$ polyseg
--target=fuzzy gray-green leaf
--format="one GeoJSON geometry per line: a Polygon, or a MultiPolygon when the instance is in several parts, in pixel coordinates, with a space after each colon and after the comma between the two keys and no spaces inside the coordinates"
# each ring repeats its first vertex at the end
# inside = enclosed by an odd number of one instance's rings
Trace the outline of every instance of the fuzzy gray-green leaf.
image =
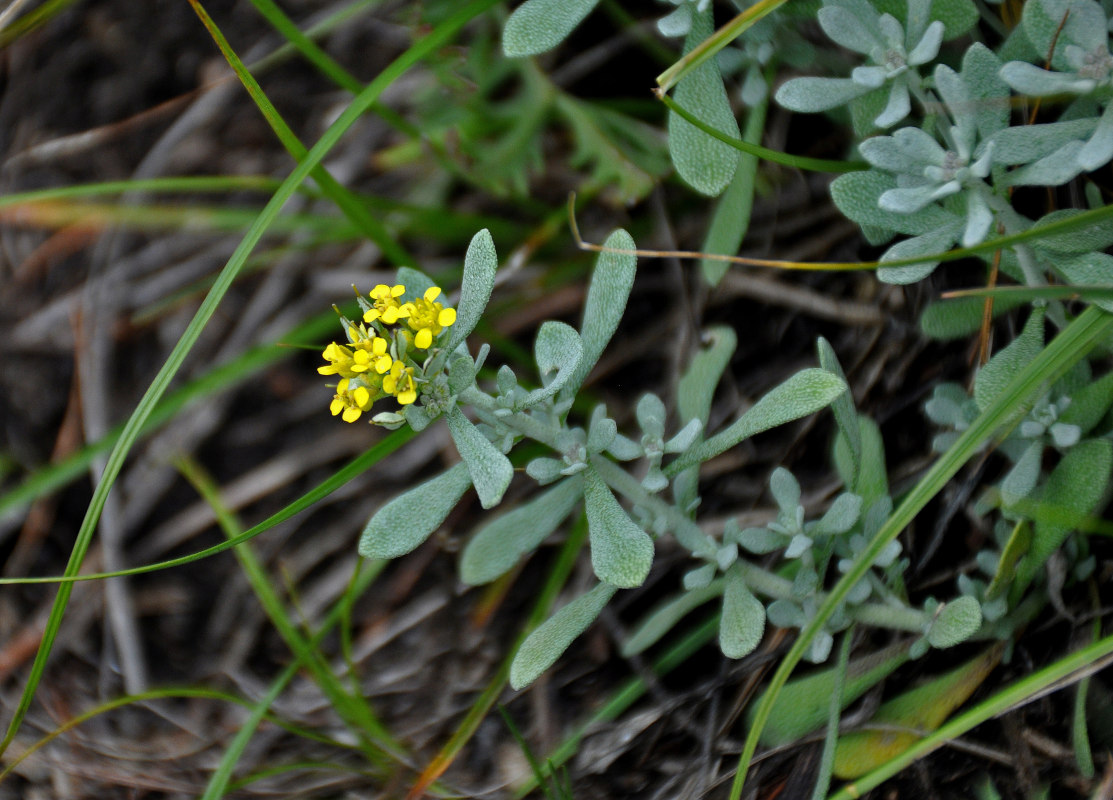
{"type": "Polygon", "coordinates": [[[1066,452],[1045,483],[1034,515],[1036,519],[1030,551],[1021,567],[1023,585],[1028,581],[1086,515],[1092,513],[1108,490],[1113,460],[1113,445],[1107,439],[1088,439],[1080,442],[1066,452]]]}
{"type": "Polygon", "coordinates": [[[423,543],[442,523],[472,483],[467,467],[462,463],[454,466],[439,476],[417,486],[390,501],[373,515],[361,535],[358,550],[361,556],[371,558],[394,558],[410,552],[423,543]]]}
{"type": "MultiPolygon", "coordinates": [[[[565,396],[574,396],[612,337],[623,315],[636,272],[636,256],[626,252],[618,253],[605,250],[598,257],[589,287],[581,327],[583,355],[564,391],[565,396]]],[[[615,250],[632,251],[636,246],[631,236],[625,230],[617,229],[605,241],[602,247],[615,250]]]]}
{"type": "Polygon", "coordinates": [[[643,584],[652,564],[654,549],[652,539],[623,510],[607,485],[593,468],[585,469],[585,507],[588,523],[592,566],[597,577],[604,582],[623,588],[632,588],[643,584]]]}
{"type": "Polygon", "coordinates": [[[461,291],[456,320],[450,330],[451,335],[445,349],[451,353],[472,331],[484,312],[492,291],[498,262],[494,244],[490,232],[484,228],[472,238],[466,253],[462,276],[461,291]]]}
{"type": "MultiPolygon", "coordinates": [[[[670,110],[668,117],[668,140],[671,157],[681,178],[696,190],[708,196],[717,196],[728,186],[735,172],[740,157],[737,150],[702,131],[670,110]]],[[[714,59],[709,59],[683,78],[676,87],[674,97],[677,104],[694,113],[711,127],[736,140],[741,139],[738,125],[731,108],[717,63],[714,59]]],[[[713,33],[712,9],[694,13],[691,29],[685,41],[684,53],[691,51],[713,33]]]]}
{"type": "Polygon", "coordinates": [[[517,690],[528,685],[554,664],[572,642],[591,625],[614,594],[617,587],[603,583],[564,606],[529,635],[517,652],[511,665],[509,680],[512,687],[517,690]]]}
{"type": "Polygon", "coordinates": [[[466,584],[479,585],[491,582],[511,569],[521,557],[533,551],[556,529],[571,512],[583,494],[582,479],[573,475],[519,507],[492,520],[481,527],[469,540],[462,553],[459,566],[460,579],[466,584]]]}
{"type": "Polygon", "coordinates": [[[583,355],[583,347],[581,337],[571,326],[559,321],[546,321],[540,327],[535,343],[534,351],[535,361],[544,383],[543,388],[532,391],[522,405],[530,406],[556,394],[572,377],[583,355]]]}
{"type": "Polygon", "coordinates": [[[1113,404],[1113,373],[1109,373],[1072,394],[1072,402],[1060,417],[1060,422],[1078,426],[1082,436],[1090,432],[1101,420],[1113,404]]]}
{"type": "Polygon", "coordinates": [[[767,394],[729,427],[692,448],[669,465],[665,471],[667,475],[674,476],[683,469],[700,463],[727,450],[750,436],[815,412],[827,406],[847,389],[846,383],[828,371],[810,367],[797,373],[767,394]]]}
{"type": "Polygon", "coordinates": [[[978,409],[984,411],[1008,384],[1016,373],[1030,362],[1043,348],[1043,310],[1038,308],[1033,310],[1021,334],[1005,348],[997,353],[977,374],[975,379],[974,396],[978,409]]]}
{"type": "Polygon", "coordinates": [[[932,646],[941,649],[954,646],[968,639],[981,628],[982,620],[981,606],[977,599],[971,596],[962,596],[945,604],[933,622],[928,633],[928,640],[932,646]]]}
{"type": "Polygon", "coordinates": [[[521,57],[534,55],[547,51],[563,41],[582,20],[594,9],[600,0],[526,0],[508,18],[503,31],[503,49],[506,56],[521,57]]]}
{"type": "Polygon", "coordinates": [[[953,226],[960,222],[959,217],[937,205],[930,205],[913,214],[907,214],[884,210],[878,205],[881,195],[898,187],[894,176],[874,169],[844,174],[835,179],[830,186],[831,197],[842,213],[854,222],[904,234],[917,235],[928,233],[946,226],[953,226]]]}
{"type": "Polygon", "coordinates": [[[463,414],[457,405],[446,414],[446,421],[456,447],[468,469],[483,508],[491,508],[499,503],[513,476],[513,468],[508,458],[493,445],[463,414]]]}
{"type": "Polygon", "coordinates": [[[739,568],[735,565],[726,573],[726,586],[724,591],[719,633],[720,648],[725,656],[734,659],[740,659],[751,653],[761,641],[765,625],[765,607],[750,591],[739,568]]]}

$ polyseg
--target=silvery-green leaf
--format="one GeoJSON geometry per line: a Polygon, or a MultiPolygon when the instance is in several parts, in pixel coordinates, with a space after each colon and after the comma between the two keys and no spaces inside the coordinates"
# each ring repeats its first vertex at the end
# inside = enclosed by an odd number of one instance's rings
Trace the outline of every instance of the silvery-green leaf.
{"type": "Polygon", "coordinates": [[[670,464],[665,471],[667,475],[674,476],[683,469],[698,464],[724,452],[745,439],[771,428],[813,413],[825,407],[846,390],[846,383],[826,370],[811,368],[800,371],[772,390],[726,429],[693,447],[670,464]]]}
{"type": "Polygon", "coordinates": [[[640,444],[622,434],[618,434],[606,448],[607,452],[614,456],[618,461],[628,461],[640,458],[644,455],[644,451],[640,444]]]}
{"type": "Polygon", "coordinates": [[[796,604],[787,600],[779,599],[773,601],[767,608],[767,616],[770,623],[776,627],[783,628],[802,628],[807,622],[802,609],[796,604]]]}
{"type": "Polygon", "coordinates": [[[865,415],[857,415],[857,421],[862,450],[859,464],[850,461],[850,455],[845,436],[840,432],[835,444],[834,457],[838,471],[849,489],[862,498],[863,504],[868,507],[888,494],[887,474],[883,443],[877,425],[865,415]]]}
{"type": "Polygon", "coordinates": [[[987,140],[1008,126],[1010,110],[1009,88],[1000,77],[1001,61],[994,52],[978,41],[967,48],[962,64],[962,76],[973,105],[969,111],[974,117],[979,133],[983,140],[987,140]]]}
{"type": "Polygon", "coordinates": [[[683,3],[672,12],[658,21],[657,26],[660,33],[664,36],[670,38],[678,37],[687,35],[691,29],[692,13],[692,6],[687,3],[683,3]]]}
{"type": "Polygon", "coordinates": [[[746,71],[741,88],[738,93],[738,97],[745,107],[752,109],[763,103],[768,98],[769,84],[760,67],[752,63],[746,71]]]}
{"type": "Polygon", "coordinates": [[[373,515],[361,535],[358,550],[361,556],[369,558],[394,558],[410,552],[423,543],[443,522],[472,483],[467,467],[463,464],[457,464],[438,476],[409,490],[390,501],[373,515]]]}
{"type": "Polygon", "coordinates": [[[511,393],[518,384],[514,371],[509,365],[504,364],[500,366],[496,376],[496,384],[500,394],[505,395],[511,393]]]}
{"type": "Polygon", "coordinates": [[[828,37],[841,46],[867,56],[881,43],[859,19],[847,9],[839,6],[825,6],[817,11],[817,19],[828,37]]]}
{"type": "Polygon", "coordinates": [[[879,207],[879,198],[889,190],[896,188],[896,180],[892,175],[873,169],[844,174],[835,179],[830,186],[831,197],[842,213],[854,222],[864,226],[870,225],[908,235],[918,235],[934,231],[944,226],[952,226],[959,221],[957,216],[938,205],[929,205],[914,215],[885,211],[879,207]]]}
{"type": "Polygon", "coordinates": [[[575,476],[563,480],[557,485],[517,508],[496,518],[479,528],[464,547],[459,564],[460,580],[469,585],[481,585],[494,580],[511,569],[521,557],[533,551],[563,522],[582,497],[583,488],[581,479],[575,476]]]}
{"type": "Polygon", "coordinates": [[[1069,448],[1078,442],[1081,437],[1081,431],[1078,426],[1060,422],[1056,422],[1048,429],[1055,446],[1061,449],[1069,448]]]}
{"type": "Polygon", "coordinates": [[[434,286],[434,281],[422,272],[411,267],[404,266],[399,268],[396,274],[398,283],[404,286],[406,290],[400,299],[404,301],[412,301],[422,297],[426,290],[434,286]]]}
{"type": "Polygon", "coordinates": [[[643,433],[654,438],[659,438],[663,436],[666,419],[666,409],[661,399],[652,393],[647,393],[640,398],[636,407],[636,416],[643,433]]]}
{"type": "Polygon", "coordinates": [[[737,336],[732,327],[719,325],[706,329],[704,337],[707,346],[695,353],[677,386],[677,410],[681,421],[698,420],[705,426],[708,422],[713,395],[737,345],[737,336]]]}
{"type": "Polygon", "coordinates": [[[458,394],[473,386],[475,382],[475,364],[471,357],[466,353],[456,353],[450,360],[449,387],[453,394],[458,394]]]}
{"type": "MultiPolygon", "coordinates": [[[[739,157],[738,167],[729,185],[718,200],[702,246],[701,251],[708,254],[731,255],[736,253],[748,229],[754,201],[758,163],[759,159],[754,155],[742,153],[739,157]]],[[[750,104],[744,96],[743,101],[751,107],[744,126],[743,139],[750,144],[760,144],[765,130],[765,120],[768,109],[768,101],[764,98],[750,104]]],[[[706,281],[716,287],[730,267],[728,262],[703,257],[700,263],[700,269],[706,281]]],[[[763,87],[765,82],[759,70],[755,70],[763,87]]]]}
{"type": "Polygon", "coordinates": [[[927,634],[930,644],[934,647],[942,649],[952,647],[968,639],[979,630],[982,623],[981,606],[977,599],[971,596],[962,596],[945,604],[934,620],[927,634]]]}
{"type": "Polygon", "coordinates": [[[534,353],[535,361],[542,377],[543,388],[531,391],[522,405],[529,407],[554,395],[572,378],[583,355],[583,347],[580,335],[570,326],[560,321],[546,321],[541,325],[535,342],[534,353]],[[555,371],[555,375],[548,376],[555,371]]]}
{"type": "Polygon", "coordinates": [[[669,453],[677,453],[682,452],[696,442],[702,432],[703,427],[701,422],[697,418],[689,421],[686,425],[664,444],[664,452],[669,453]]]}
{"type": "Polygon", "coordinates": [[[503,32],[503,49],[506,56],[521,57],[539,54],[551,49],[565,39],[594,8],[600,0],[526,0],[507,19],[503,32]]]}
{"type": "Polygon", "coordinates": [[[1109,103],[1101,115],[1098,125],[1093,134],[1080,151],[1077,156],[1078,163],[1087,171],[1093,171],[1108,163],[1113,156],[1113,103],[1109,103]]]}
{"type": "Polygon", "coordinates": [[[609,584],[622,588],[631,588],[643,584],[652,564],[654,547],[650,536],[634,522],[621,507],[606,484],[593,468],[585,469],[585,507],[588,522],[592,565],[597,578],[609,584]]]}
{"type": "Polygon", "coordinates": [[[765,528],[748,528],[738,532],[735,536],[739,545],[750,552],[759,555],[764,555],[782,549],[787,545],[788,541],[784,535],[765,528]]]}
{"type": "MultiPolygon", "coordinates": [[[[670,110],[668,117],[668,142],[670,155],[680,177],[693,188],[707,196],[717,196],[728,186],[737,168],[739,154],[737,150],[702,131],[670,110]]],[[[678,105],[695,113],[708,125],[735,140],[740,140],[739,129],[728,99],[721,74],[714,59],[709,59],[680,80],[673,93],[678,105]]],[[[688,53],[713,34],[712,9],[694,11],[691,29],[685,40],[684,52],[688,53]]]]}
{"type": "Polygon", "coordinates": [[[1013,342],[993,356],[990,360],[977,374],[975,380],[974,397],[980,411],[984,411],[997,397],[1017,372],[1027,365],[1043,348],[1044,341],[1043,308],[1034,308],[1021,333],[1013,342]]]}
{"type": "MultiPolygon", "coordinates": [[[[784,554],[786,558],[793,559],[798,558],[808,551],[812,549],[814,543],[811,538],[802,534],[797,534],[793,536],[785,550],[784,554]]],[[[799,596],[803,596],[809,593],[810,588],[804,588],[802,591],[796,592],[799,596]]],[[[801,577],[802,570],[796,574],[798,579],[801,577]]],[[[814,587],[814,581],[811,582],[814,587]]]]}
{"type": "Polygon", "coordinates": [[[829,656],[833,646],[833,636],[827,630],[821,630],[815,636],[804,659],[812,663],[818,664],[824,662],[829,656]]]}
{"type": "Polygon", "coordinates": [[[957,72],[943,64],[938,64],[935,69],[933,74],[937,90],[951,114],[960,133],[957,138],[962,142],[972,142],[975,123],[973,114],[975,107],[971,100],[964,82],[957,72]]]}
{"type": "Polygon", "coordinates": [[[1034,162],[1006,174],[1000,184],[1006,186],[1022,186],[1026,185],[1047,186],[1059,186],[1071,180],[1083,172],[1083,168],[1078,162],[1078,155],[1085,144],[1080,141],[1068,141],[1053,153],[1034,162]]]}
{"type": "Polygon", "coordinates": [[[1071,405],[1060,415],[1060,422],[1072,425],[1078,428],[1081,434],[1089,433],[1101,420],[1113,404],[1113,373],[1110,373],[1073,393],[1071,405]]]}
{"type": "MultiPolygon", "coordinates": [[[[581,327],[583,354],[573,376],[566,385],[563,397],[573,397],[595,364],[613,335],[624,312],[636,271],[636,257],[631,253],[617,253],[604,250],[598,257],[589,287],[581,327]]],[[[613,250],[632,251],[636,246],[631,236],[625,230],[617,229],[605,241],[603,247],[613,250]]]]}
{"type": "MultiPolygon", "coordinates": [[[[1056,270],[1064,276],[1070,284],[1080,286],[1104,286],[1113,288],[1113,256],[1100,252],[1083,253],[1058,256],[1052,263],[1056,270]]],[[[1089,302],[1107,311],[1113,310],[1113,300],[1106,298],[1087,298],[1089,302]]]]}
{"type": "Polygon", "coordinates": [[[775,101],[785,109],[802,113],[814,113],[828,110],[845,104],[851,100],[864,94],[872,88],[867,85],[861,85],[849,79],[837,78],[803,77],[790,80],[781,85],[774,96],[775,101]]]}
{"type": "Polygon", "coordinates": [[[1048,477],[1038,498],[1039,502],[1030,550],[1019,569],[1021,585],[1026,585],[1035,573],[1060,546],[1068,534],[1078,526],[1087,514],[1093,513],[1108,489],[1113,462],[1113,446],[1108,439],[1086,439],[1067,451],[1048,477]]]}
{"type": "Polygon", "coordinates": [[[899,187],[888,190],[881,195],[878,202],[881,210],[902,214],[912,214],[920,210],[937,199],[939,195],[939,184],[925,184],[919,186],[899,187]]]}
{"type": "Polygon", "coordinates": [[[1022,25],[1036,51],[1043,58],[1051,57],[1053,68],[1063,69],[1069,66],[1064,54],[1065,47],[1069,44],[1083,45],[1083,49],[1092,50],[1104,44],[1106,39],[1106,21],[1100,7],[1091,0],[1036,0],[1023,4],[1022,25]]]}
{"type": "MultiPolygon", "coordinates": [[[[946,340],[963,338],[977,332],[981,327],[986,299],[977,297],[968,297],[931,303],[924,311],[920,319],[920,329],[928,337],[939,340],[946,340]]],[[[995,316],[1010,310],[1026,302],[1017,298],[999,297],[994,300],[992,311],[995,316]]]]}
{"type": "Polygon", "coordinates": [[[965,194],[968,207],[967,223],[963,234],[962,243],[963,247],[971,247],[982,242],[985,238],[994,219],[994,215],[987,204],[981,192],[973,189],[965,194]]]}
{"type": "Polygon", "coordinates": [[[589,453],[601,452],[611,446],[617,436],[617,426],[614,420],[607,416],[605,406],[599,405],[593,412],[588,429],[586,446],[589,453]]]}
{"type": "MultiPolygon", "coordinates": [[[[1088,254],[1092,253],[1104,255],[1103,251],[1113,245],[1113,221],[1107,218],[1092,223],[1085,227],[1058,233],[1043,233],[1031,243],[1044,250],[1067,254],[1088,254]]],[[[1036,231],[1047,225],[1086,213],[1079,209],[1061,209],[1052,212],[1039,219],[1032,228],[1036,231]]],[[[1069,279],[1071,283],[1082,285],[1091,283],[1101,285],[1113,282],[1113,272],[1108,271],[1108,264],[1103,262],[1093,264],[1096,269],[1105,270],[1105,277],[1095,281],[1069,279]]],[[[1052,258],[1052,265],[1058,269],[1060,260],[1052,258]]],[[[1100,278],[1100,273],[1087,274],[1087,278],[1100,278]]]]}
{"type": "Polygon", "coordinates": [[[905,42],[905,33],[902,21],[888,13],[882,13],[878,20],[878,23],[881,29],[883,39],[889,48],[904,48],[905,42]]]}
{"type": "Polygon", "coordinates": [[[754,650],[762,639],[765,625],[765,608],[747,587],[741,570],[736,566],[727,571],[719,633],[720,648],[726,657],[736,659],[743,658],[754,650]]]}
{"type": "Polygon", "coordinates": [[[416,432],[421,432],[434,420],[428,411],[424,408],[415,404],[411,404],[404,407],[402,413],[410,427],[416,432]]]}
{"type": "Polygon", "coordinates": [[[1002,501],[1006,507],[1013,506],[1020,501],[1028,497],[1038,482],[1043,452],[1043,442],[1035,441],[1030,444],[1019,459],[1000,484],[1000,489],[1002,501]]]}
{"type": "Polygon", "coordinates": [[[1097,84],[1092,79],[1080,78],[1077,74],[1048,71],[1028,62],[1012,61],[1002,67],[999,74],[1002,80],[1019,94],[1035,97],[1040,97],[1061,94],[1086,94],[1093,90],[1097,84]]]}
{"type": "Polygon", "coordinates": [[[542,485],[550,484],[562,477],[565,464],[559,460],[547,457],[539,457],[532,460],[527,464],[526,471],[528,475],[542,485]]]}
{"type": "Polygon", "coordinates": [[[888,283],[901,285],[917,282],[931,274],[939,262],[938,258],[930,258],[948,250],[955,241],[959,233],[958,229],[952,225],[894,244],[881,257],[882,266],[877,271],[878,280],[888,283]],[[887,262],[922,257],[926,257],[922,263],[893,267],[883,266],[887,262]]]}
{"type": "Polygon", "coordinates": [[[499,503],[513,476],[513,468],[508,458],[485,437],[463,414],[457,405],[446,414],[446,421],[456,447],[468,469],[480,500],[481,506],[485,509],[491,508],[499,503]]]}
{"type": "Polygon", "coordinates": [[[993,158],[995,164],[1010,165],[1028,164],[1051,155],[1073,140],[1082,140],[1090,137],[1095,129],[1098,121],[1094,118],[1084,118],[1070,121],[1010,127],[1000,131],[993,138],[994,145],[993,158]]]}
{"type": "Polygon", "coordinates": [[[738,547],[733,543],[727,543],[719,548],[716,554],[716,563],[719,569],[724,571],[730,568],[738,559],[738,547]]]}
{"type": "Polygon", "coordinates": [[[862,504],[862,498],[855,494],[843,493],[838,496],[816,526],[816,532],[831,535],[840,535],[850,530],[858,520],[861,512],[862,504]]]}
{"type": "MultiPolygon", "coordinates": [[[[852,393],[848,391],[836,399],[831,406],[841,435],[845,437],[853,467],[853,474],[857,474],[860,465],[861,443],[852,393]]],[[[824,337],[818,337],[817,342],[818,359],[821,367],[846,382],[846,377],[831,345],[824,337]]]]}
{"type": "Polygon", "coordinates": [[[495,275],[498,265],[497,256],[491,234],[487,229],[483,229],[473,237],[466,252],[462,276],[461,290],[456,320],[450,330],[451,335],[446,348],[450,353],[470,334],[481,317],[489,300],[494,284],[495,275]]]}
{"type": "Polygon", "coordinates": [[[715,564],[706,564],[688,572],[682,577],[682,585],[686,591],[690,591],[703,588],[709,585],[714,578],[717,572],[717,568],[715,564]]]}
{"type": "Polygon", "coordinates": [[[907,64],[914,66],[925,64],[935,59],[939,52],[945,30],[944,24],[937,20],[929,25],[916,46],[907,55],[907,64]]]}
{"type": "Polygon", "coordinates": [[[625,641],[622,646],[622,655],[627,657],[642,653],[674,628],[681,619],[693,610],[724,593],[724,582],[721,578],[701,588],[693,589],[667,599],[655,607],[636,627],[634,631],[625,641]]]}
{"type": "Polygon", "coordinates": [[[777,467],[771,475],[769,483],[770,491],[778,506],[783,512],[795,514],[800,502],[801,493],[800,486],[794,475],[788,470],[782,467],[777,467]]]}
{"type": "Polygon", "coordinates": [[[851,80],[854,84],[871,89],[879,88],[884,85],[888,77],[888,72],[884,67],[878,66],[870,65],[855,67],[851,73],[851,80]]]}
{"type": "Polygon", "coordinates": [[[880,114],[874,118],[874,124],[881,129],[888,128],[904,119],[909,113],[911,109],[910,95],[906,84],[902,81],[897,81],[892,83],[886,105],[880,114]]]}
{"type": "Polygon", "coordinates": [[[565,605],[529,635],[517,652],[511,665],[509,678],[512,688],[518,690],[528,685],[554,664],[572,642],[592,624],[617,590],[615,586],[602,583],[565,605]]]}
{"type": "Polygon", "coordinates": [[[907,171],[915,164],[943,164],[946,152],[934,137],[917,127],[908,126],[895,131],[892,135],[872,137],[861,143],[859,150],[863,157],[874,166],[897,173],[907,171]]]}

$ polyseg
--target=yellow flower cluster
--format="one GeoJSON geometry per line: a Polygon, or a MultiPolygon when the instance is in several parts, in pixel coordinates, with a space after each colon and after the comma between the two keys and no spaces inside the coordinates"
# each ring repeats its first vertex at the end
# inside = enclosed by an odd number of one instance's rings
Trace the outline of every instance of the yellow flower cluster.
{"type": "Polygon", "coordinates": [[[387,325],[392,325],[400,319],[404,319],[414,335],[413,342],[420,350],[428,349],[437,335],[445,328],[450,326],[456,321],[456,311],[435,301],[442,291],[439,287],[431,287],[425,292],[423,297],[415,301],[402,303],[398,300],[405,293],[405,288],[402,284],[389,287],[380,283],[368,294],[374,302],[364,314],[364,321],[369,324],[379,320],[387,325]]]}
{"type": "Polygon", "coordinates": [[[422,377],[421,368],[407,357],[410,346],[426,351],[441,332],[456,321],[456,311],[436,301],[442,290],[433,286],[417,301],[400,302],[406,287],[378,285],[369,294],[371,303],[360,296],[360,305],[365,311],[362,322],[354,324],[343,318],[348,341],[346,345],[330,343],[321,354],[328,364],[317,369],[320,374],[340,376],[330,408],[331,414],[353,423],[381,397],[392,396],[403,406],[414,403],[418,396],[418,385],[422,377]],[[401,320],[406,325],[390,328],[401,320]]]}

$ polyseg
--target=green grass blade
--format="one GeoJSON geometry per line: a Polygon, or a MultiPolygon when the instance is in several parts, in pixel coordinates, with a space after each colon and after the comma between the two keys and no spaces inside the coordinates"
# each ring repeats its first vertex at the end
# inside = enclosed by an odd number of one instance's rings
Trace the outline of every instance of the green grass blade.
{"type": "MultiPolygon", "coordinates": [[[[226,364],[219,366],[160,400],[141,428],[140,435],[153,430],[185,408],[218,392],[244,382],[263,369],[293,353],[292,349],[278,346],[278,342],[256,346],[226,364]]],[[[117,443],[124,427],[121,423],[100,439],[81,448],[62,461],[36,470],[17,486],[0,496],[0,518],[18,513],[32,501],[87,474],[89,465],[96,456],[108,451],[117,443]]],[[[329,310],[289,331],[280,341],[286,343],[315,342],[336,328],[336,315],[329,310]]]]}
{"type": "Polygon", "coordinates": [[[1088,353],[1090,349],[1113,332],[1113,317],[1092,307],[1084,312],[1023,369],[1017,373],[1001,393],[940,458],[908,494],[886,523],[832,590],[811,621],[800,634],[772,677],[770,684],[756,710],[754,720],[745,742],[730,795],[731,800],[738,800],[761,732],[782,687],[814,638],[856,582],[861,579],[887,543],[897,536],[958,471],[1018,408],[1034,400],[1036,396],[1088,353]]]}
{"type": "MultiPolygon", "coordinates": [[[[386,763],[386,758],[373,747],[373,743],[400,755],[400,748],[379,721],[362,695],[347,692],[317,650],[313,648],[286,611],[285,606],[262,565],[247,542],[234,546],[233,551],[261,605],[276,630],[296,657],[309,671],[323,693],[354,735],[365,742],[365,751],[373,763],[386,763]]],[[[231,541],[244,532],[235,515],[224,504],[217,486],[197,462],[184,456],[176,462],[180,470],[212,509],[227,539],[231,541]]]]}
{"type": "MultiPolygon", "coordinates": [[[[126,424],[107,462],[75,541],[65,572],[67,579],[76,576],[84,560],[107,496],[147,418],[153,410],[252,251],[278,216],[282,207],[301,183],[386,88],[423,58],[443,46],[471,19],[495,5],[498,0],[471,0],[389,64],[347,107],[286,179],[262,211],[218,277],[212,291],[208,294],[126,424]]],[[[30,706],[58,632],[73,585],[67,581],[59,589],[25,687],[15,708],[6,733],[0,744],[0,755],[11,744],[30,706]]]]}
{"type": "MultiPolygon", "coordinates": [[[[188,0],[205,27],[284,147],[299,162],[305,161],[308,151],[282,118],[254,77],[231,47],[227,40],[198,0],[188,0]]],[[[386,229],[347,188],[342,186],[322,165],[314,164],[309,174],[352,223],[382,250],[383,254],[397,266],[415,263],[415,259],[406,252],[393,238],[386,229]]]]}
{"type": "MultiPolygon", "coordinates": [[[[41,202],[134,192],[197,193],[244,191],[254,191],[272,193],[280,186],[281,181],[265,176],[187,176],[129,180],[120,180],[34,190],[0,195],[0,208],[35,202],[41,202]]],[[[310,193],[308,187],[302,187],[299,191],[310,193]]]]}
{"type": "Polygon", "coordinates": [[[859,780],[847,785],[831,796],[827,800],[855,800],[914,762],[984,722],[1087,676],[1095,669],[1108,663],[1113,653],[1113,636],[1108,636],[1020,680],[948,722],[896,757],[859,780]]]}
{"type": "MultiPolygon", "coordinates": [[[[190,687],[165,687],[110,700],[69,719],[15,757],[0,770],[0,783],[15,771],[19,764],[62,735],[95,717],[125,706],[162,699],[176,699],[199,698],[215,700],[252,708],[254,704],[240,697],[219,690],[190,687]]],[[[343,749],[350,749],[351,745],[314,733],[268,713],[262,717],[291,733],[306,739],[343,749]]],[[[291,664],[291,675],[296,672],[291,664]]]]}
{"type": "Polygon", "coordinates": [[[182,557],[112,572],[77,574],[67,573],[61,576],[39,577],[10,577],[0,578],[0,585],[57,583],[68,585],[80,581],[96,580],[142,574],[183,565],[229,550],[283,522],[309,507],[364,472],[384,457],[398,448],[416,435],[411,429],[405,428],[394,432],[295,501],[233,539],[182,557]]]}
{"type": "Polygon", "coordinates": [[[659,87],[655,91],[661,96],[678,83],[684,76],[697,68],[765,16],[784,4],[788,0],[761,0],[738,15],[655,79],[659,87]]]}
{"type": "Polygon", "coordinates": [[[356,95],[363,89],[363,84],[323,50],[311,39],[271,0],[251,0],[257,11],[304,57],[323,74],[339,86],[356,95]]]}
{"type": "Polygon", "coordinates": [[[775,163],[806,170],[834,173],[843,173],[867,169],[869,165],[864,162],[851,162],[813,158],[785,153],[747,142],[731,138],[704,122],[667,95],[663,95],[659,98],[669,109],[710,136],[744,153],[775,163]]]}

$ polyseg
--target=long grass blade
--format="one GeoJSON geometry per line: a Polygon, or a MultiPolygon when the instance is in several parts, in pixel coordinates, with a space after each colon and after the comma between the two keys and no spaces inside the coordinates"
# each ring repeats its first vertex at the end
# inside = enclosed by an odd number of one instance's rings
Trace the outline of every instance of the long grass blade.
{"type": "MultiPolygon", "coordinates": [[[[214,285],[126,424],[107,462],[81,526],[65,570],[65,576],[70,579],[78,574],[92,540],[106,498],[147,418],[151,413],[249,256],[299,185],[332,149],[343,135],[395,80],[426,56],[446,44],[467,22],[495,5],[498,0],[472,0],[445,19],[424,38],[413,45],[387,66],[348,106],[295,168],[264,208],[218,277],[214,285]]],[[[11,744],[29,709],[55,641],[73,586],[67,581],[59,589],[26,684],[14,711],[4,738],[0,742],[0,755],[11,744]]]]}
{"type": "MultiPolygon", "coordinates": [[[[305,160],[308,151],[286,123],[251,73],[231,47],[226,38],[198,0],[189,0],[191,5],[247,91],[282,144],[293,157],[300,162],[305,160]]],[[[412,264],[416,262],[393,238],[379,221],[373,217],[351,191],[344,187],[323,167],[317,164],[310,171],[310,175],[337,206],[396,266],[412,264]]]]}

